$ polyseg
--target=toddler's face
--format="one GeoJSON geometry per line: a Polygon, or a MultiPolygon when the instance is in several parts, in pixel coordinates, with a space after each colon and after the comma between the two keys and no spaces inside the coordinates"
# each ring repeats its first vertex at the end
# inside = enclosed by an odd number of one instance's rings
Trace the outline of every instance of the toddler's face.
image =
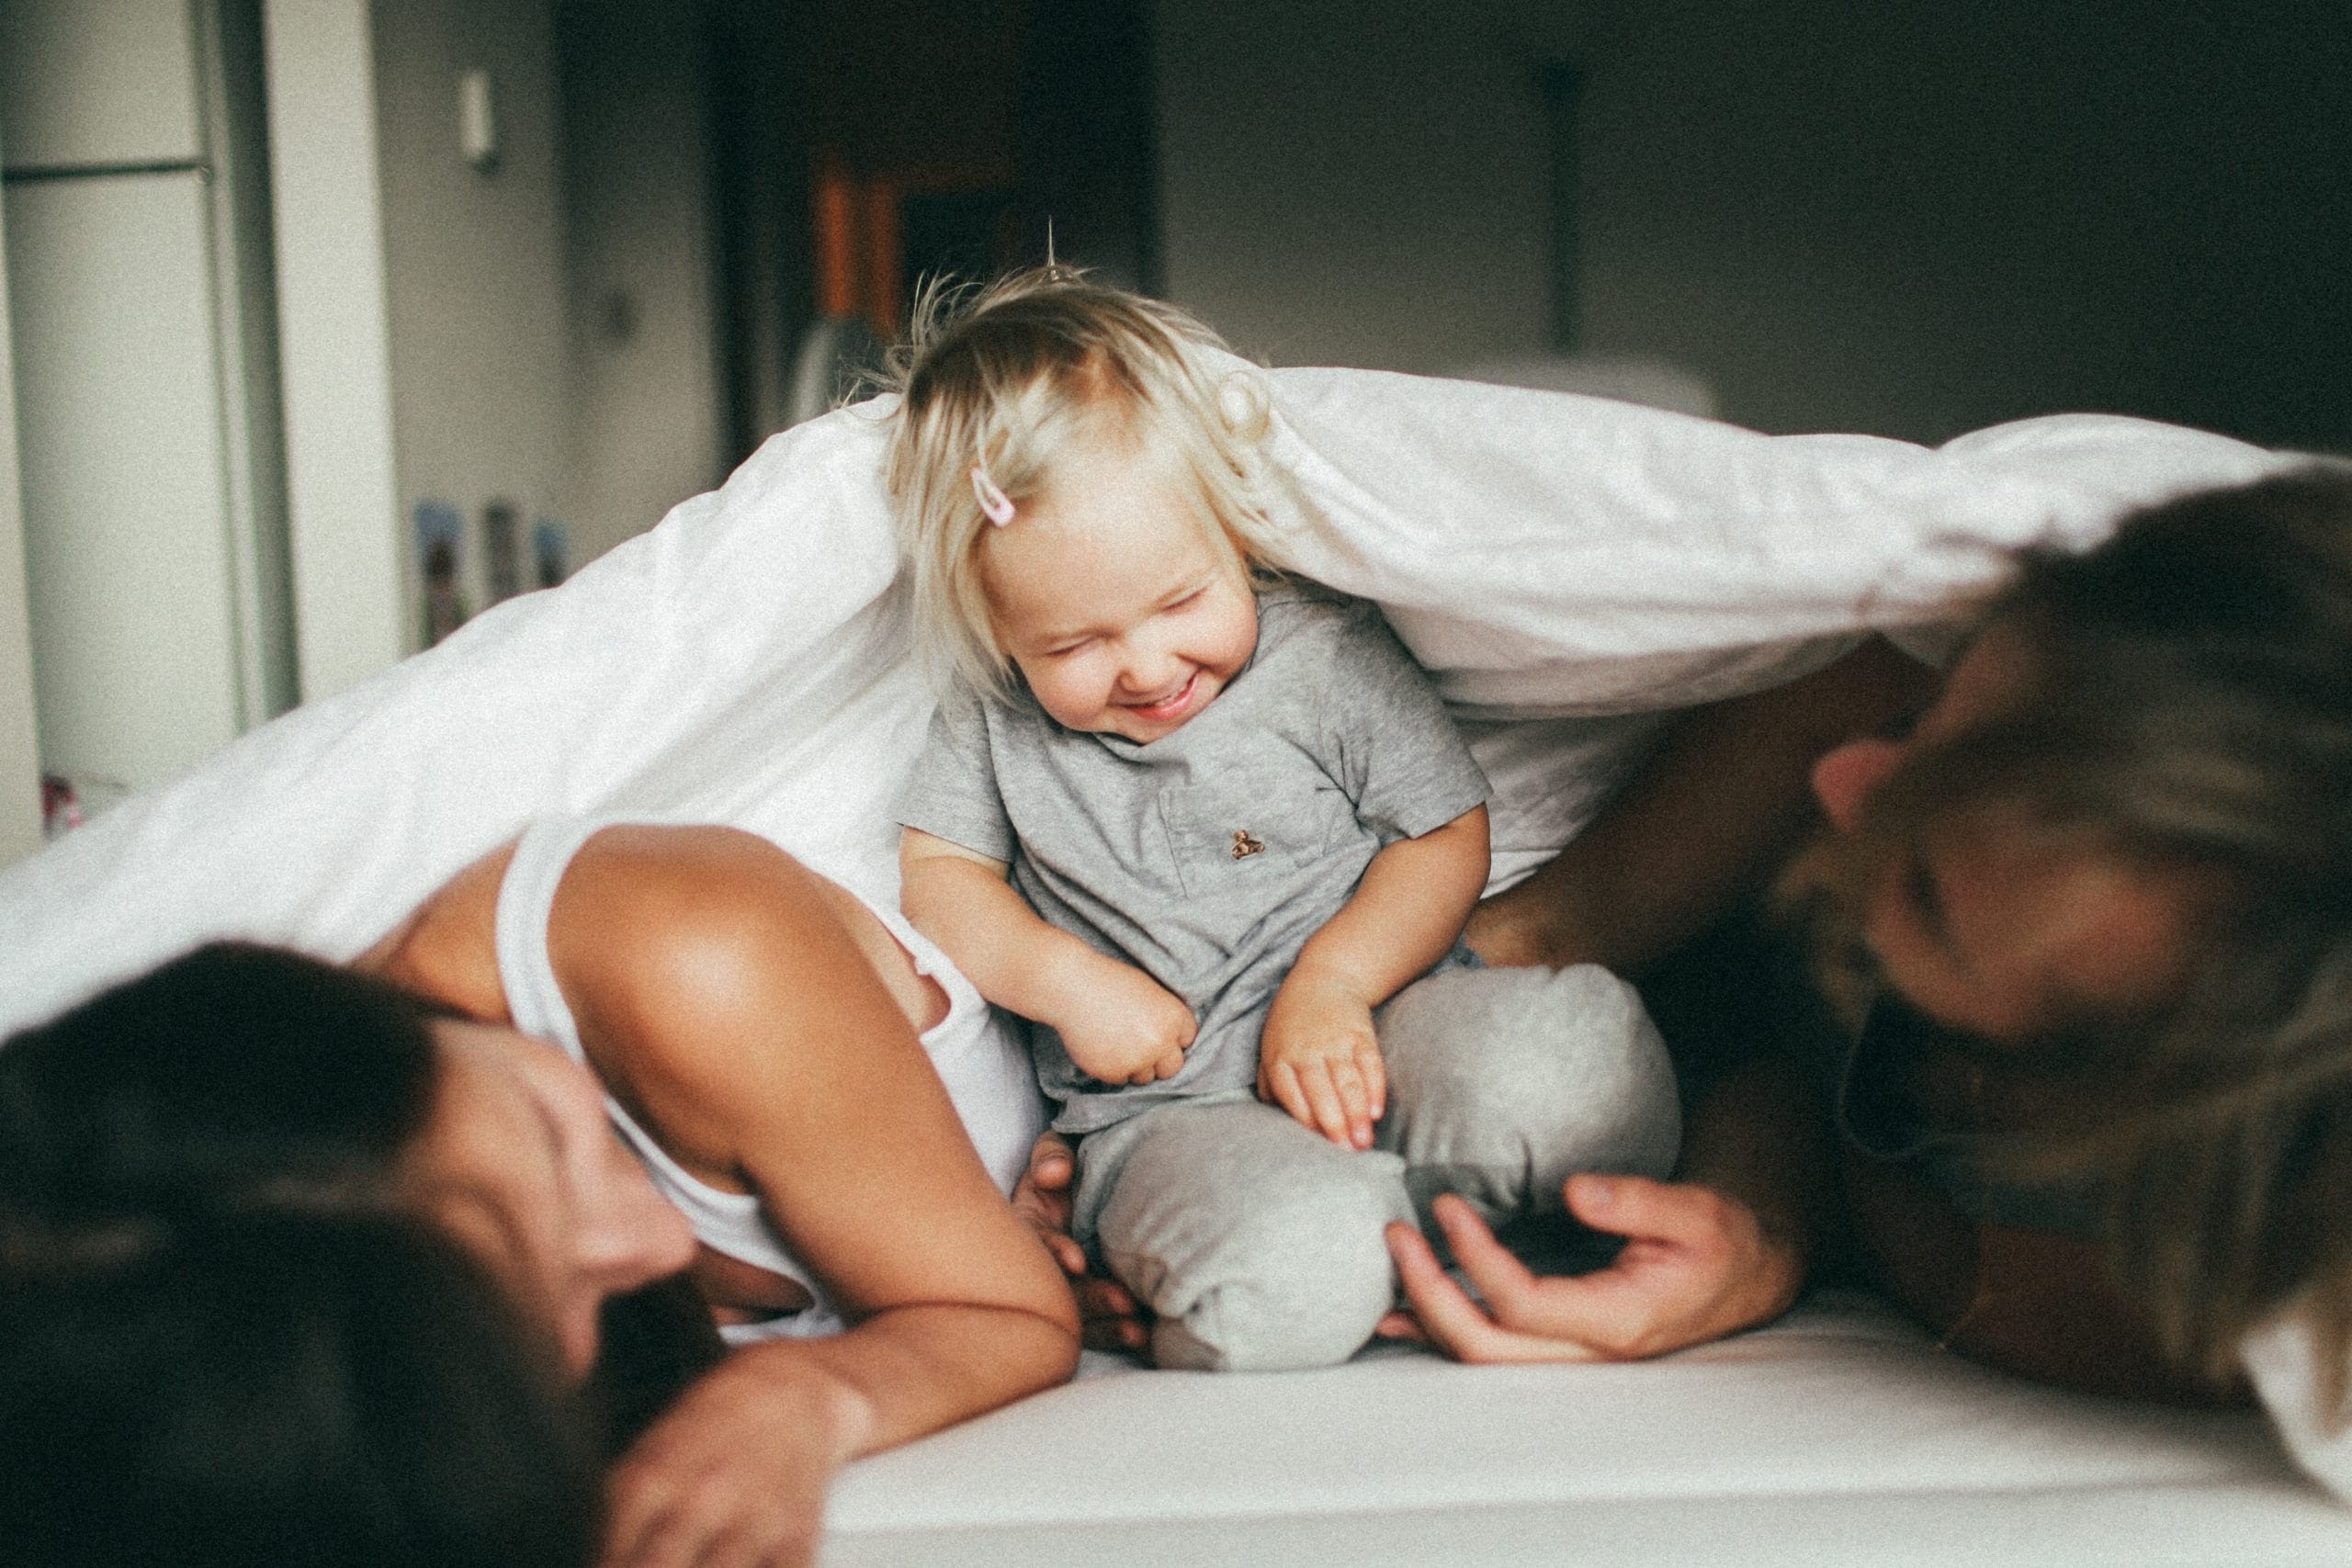
{"type": "Polygon", "coordinates": [[[1254,597],[1243,574],[1212,550],[1182,498],[1176,477],[1148,453],[1114,440],[1073,452],[1045,493],[1023,503],[1012,525],[987,529],[980,545],[980,571],[998,637],[1046,711],[1068,729],[1113,734],[1144,744],[1171,733],[1203,711],[1250,660],[1258,636],[1254,597]]]}

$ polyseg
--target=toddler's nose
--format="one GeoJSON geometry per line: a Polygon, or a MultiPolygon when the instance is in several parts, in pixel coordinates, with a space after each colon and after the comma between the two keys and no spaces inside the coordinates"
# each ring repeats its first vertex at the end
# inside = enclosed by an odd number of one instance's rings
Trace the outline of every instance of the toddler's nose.
{"type": "Polygon", "coordinates": [[[1132,649],[1122,674],[1122,683],[1128,697],[1137,700],[1148,700],[1165,695],[1183,679],[1183,661],[1164,649],[1132,649]]]}

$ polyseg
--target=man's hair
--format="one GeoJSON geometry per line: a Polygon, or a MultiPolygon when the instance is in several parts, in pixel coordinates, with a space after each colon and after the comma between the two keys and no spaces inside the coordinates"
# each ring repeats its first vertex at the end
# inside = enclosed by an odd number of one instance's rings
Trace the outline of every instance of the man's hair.
{"type": "Polygon", "coordinates": [[[2146,1306],[2166,1350],[2217,1378],[2230,1373],[2245,1332],[2299,1302],[2309,1311],[2339,1411],[2352,1340],[2352,467],[2317,463],[2254,483],[2191,494],[2130,515],[2108,542],[2084,554],[2031,553],[1989,622],[2022,646],[2026,686],[2013,704],[1910,758],[1869,801],[1849,843],[1824,849],[1832,904],[1854,909],[1863,889],[1936,825],[1972,816],[2027,826],[2150,870],[2185,872],[2218,892],[2194,923],[2198,952],[2181,997],[2153,1017],[2087,1021],[2064,1057],[2083,1078],[2082,1116],[2046,1133],[2036,1168],[2094,1178],[2109,1196],[2109,1255],[2121,1283],[2146,1306]]]}
{"type": "Polygon", "coordinates": [[[956,676],[981,693],[1001,697],[1011,689],[1011,665],[995,633],[975,557],[989,525],[974,482],[974,468],[1018,510],[1049,488],[1057,464],[1075,448],[1107,441],[1130,444],[1166,464],[1177,477],[1178,502],[1192,513],[1213,553],[1239,571],[1280,570],[1287,558],[1263,504],[1267,479],[1259,449],[1272,425],[1265,387],[1251,367],[1231,359],[1215,333],[1176,307],[1091,282],[1077,269],[1052,265],[1012,274],[982,289],[933,284],[919,301],[909,341],[894,355],[892,384],[899,393],[887,468],[903,553],[910,566],[919,641],[934,677],[956,676]]]}

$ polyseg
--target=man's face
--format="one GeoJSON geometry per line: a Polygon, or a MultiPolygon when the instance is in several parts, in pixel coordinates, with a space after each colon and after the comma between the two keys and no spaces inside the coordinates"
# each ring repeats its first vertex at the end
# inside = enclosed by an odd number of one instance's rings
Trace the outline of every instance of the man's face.
{"type": "MultiPolygon", "coordinates": [[[[2028,1041],[2084,1019],[2126,1016],[2160,1006],[2178,991],[2192,960],[2196,916],[2209,891],[2193,874],[2134,861],[2084,837],[1990,808],[1936,822],[1871,871],[1849,914],[1886,982],[1922,1012],[1951,1028],[1997,1042],[2028,1041]]],[[[1905,739],[1854,740],[1826,754],[1813,769],[1813,787],[1833,835],[1852,832],[1876,792],[1906,765],[1934,766],[1934,748],[2030,698],[2030,646],[2014,628],[1996,625],[1956,666],[1940,697],[1905,739]]]]}

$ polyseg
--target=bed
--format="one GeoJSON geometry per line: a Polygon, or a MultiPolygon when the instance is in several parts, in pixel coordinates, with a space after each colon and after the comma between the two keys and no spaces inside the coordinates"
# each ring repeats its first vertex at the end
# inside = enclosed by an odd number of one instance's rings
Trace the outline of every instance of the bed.
{"type": "MultiPolygon", "coordinates": [[[[2352,1515],[2300,1474],[2262,1416],[2133,1407],[2030,1387],[1958,1361],[1866,1300],[1828,1298],[1765,1330],[1646,1365],[1477,1370],[1390,1348],[1324,1373],[1219,1377],[1139,1371],[1102,1357],[1073,1385],[852,1468],[832,1498],[829,1562],[994,1563],[1077,1558],[1149,1563],[1871,1562],[2307,1562],[2352,1561],[2352,1515]]],[[[877,466],[878,408],[840,410],[774,438],[729,481],[555,590],[508,603],[379,679],[264,727],[174,784],[133,800],[0,876],[0,1030],[15,1029],[208,936],[246,935],[347,958],[456,869],[544,813],[601,811],[741,825],[872,897],[895,897],[895,837],[883,807],[919,746],[931,699],[910,657],[877,466]]],[[[1583,826],[1672,712],[1816,669],[1875,628],[1927,646],[2024,544],[2091,542],[2125,509],[2190,487],[2254,478],[2288,459],[2206,434],[2097,415],[2030,420],[1930,448],[1860,436],[1766,436],[1689,416],[1573,396],[1353,370],[1262,372],[1275,404],[1276,517],[1309,573],[1380,604],[1463,720],[1495,784],[1496,886],[1527,872],[1583,826]]]]}
{"type": "Polygon", "coordinates": [[[2294,1470],[2256,1413],[2188,1413],[2067,1393],[1996,1374],[1942,1352],[1891,1313],[1859,1296],[1811,1300],[1781,1325],[1647,1364],[1464,1368],[1408,1348],[1376,1349],[1333,1371],[1253,1376],[1141,1371],[1092,1353],[1079,1382],[856,1465],[837,1484],[829,1514],[828,1568],[1031,1568],[1045,1562],[1114,1562],[1138,1568],[1402,1568],[1418,1565],[1723,1563],[1752,1568],[1976,1564],[2336,1564],[2352,1559],[2352,1517],[2294,1470]]]}

